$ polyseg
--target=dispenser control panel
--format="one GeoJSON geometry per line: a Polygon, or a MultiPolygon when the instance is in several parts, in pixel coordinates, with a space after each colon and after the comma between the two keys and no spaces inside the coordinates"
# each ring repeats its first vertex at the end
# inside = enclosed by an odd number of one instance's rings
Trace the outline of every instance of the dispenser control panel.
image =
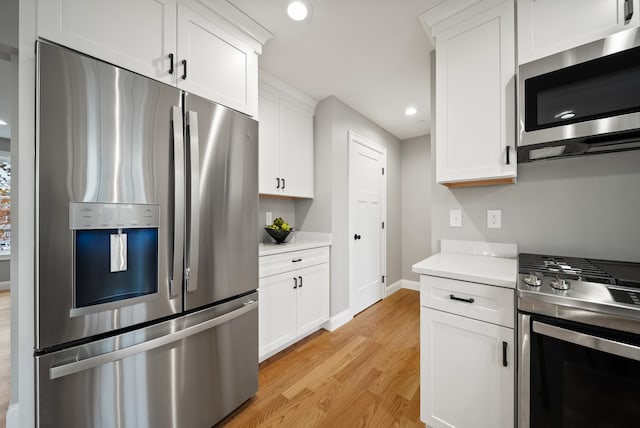
{"type": "Polygon", "coordinates": [[[71,202],[69,205],[69,226],[71,230],[105,229],[140,228],[159,228],[160,206],[155,204],[100,203],[71,202]]]}

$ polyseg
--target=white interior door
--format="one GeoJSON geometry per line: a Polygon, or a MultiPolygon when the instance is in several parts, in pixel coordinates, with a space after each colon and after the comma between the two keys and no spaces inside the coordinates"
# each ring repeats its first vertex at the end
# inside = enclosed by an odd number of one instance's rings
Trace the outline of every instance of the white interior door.
{"type": "Polygon", "coordinates": [[[360,312],[383,298],[383,284],[382,279],[386,271],[383,224],[385,213],[386,200],[384,168],[386,163],[386,150],[352,132],[349,132],[349,167],[350,267],[350,306],[353,314],[360,312]]]}

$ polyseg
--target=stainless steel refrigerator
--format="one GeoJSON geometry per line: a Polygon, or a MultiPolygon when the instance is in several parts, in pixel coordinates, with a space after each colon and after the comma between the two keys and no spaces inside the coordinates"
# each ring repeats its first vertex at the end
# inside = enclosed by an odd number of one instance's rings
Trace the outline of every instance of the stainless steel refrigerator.
{"type": "Polygon", "coordinates": [[[175,88],[50,43],[37,43],[37,114],[36,337],[37,419],[39,427],[210,427],[257,392],[258,345],[257,288],[258,269],[256,235],[258,172],[257,122],[242,114],[175,88]]]}

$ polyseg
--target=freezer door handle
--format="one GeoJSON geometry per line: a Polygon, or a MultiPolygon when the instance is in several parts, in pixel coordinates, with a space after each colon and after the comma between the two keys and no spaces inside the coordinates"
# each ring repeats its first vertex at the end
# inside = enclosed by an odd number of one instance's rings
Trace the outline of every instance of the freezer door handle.
{"type": "Polygon", "coordinates": [[[89,357],[83,359],[79,354],[76,360],[70,363],[54,366],[49,369],[49,378],[53,380],[91,369],[106,364],[118,361],[130,356],[149,351],[176,342],[230,321],[258,308],[258,301],[250,301],[243,303],[242,307],[212,319],[154,339],[111,352],[89,357]]]}
{"type": "Polygon", "coordinates": [[[173,188],[174,199],[173,252],[173,263],[171,275],[169,281],[169,294],[172,299],[179,296],[182,286],[183,258],[184,236],[184,152],[183,123],[181,107],[176,106],[172,106],[172,121],[174,168],[174,190],[173,188]]]}
{"type": "Polygon", "coordinates": [[[188,123],[187,125],[189,142],[190,164],[190,204],[189,239],[187,265],[185,279],[187,292],[192,292],[197,291],[199,246],[200,216],[200,165],[199,152],[198,121],[197,112],[189,110],[187,118],[188,123]]]}

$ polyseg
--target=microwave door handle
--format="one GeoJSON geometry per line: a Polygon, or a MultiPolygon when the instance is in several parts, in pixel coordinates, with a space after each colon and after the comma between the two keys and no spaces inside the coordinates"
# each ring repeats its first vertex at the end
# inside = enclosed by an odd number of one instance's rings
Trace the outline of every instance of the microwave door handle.
{"type": "Polygon", "coordinates": [[[173,263],[171,275],[169,282],[169,290],[170,298],[175,298],[179,296],[182,286],[183,257],[184,237],[184,149],[183,126],[183,120],[181,108],[173,105],[172,110],[173,154],[174,158],[174,186],[173,193],[174,199],[173,216],[174,220],[173,229],[173,263]]]}
{"type": "Polygon", "coordinates": [[[537,333],[563,341],[571,343],[599,351],[635,360],[640,362],[640,347],[618,342],[611,340],[573,331],[536,321],[533,321],[533,331],[537,333]]]}
{"type": "Polygon", "coordinates": [[[189,111],[187,116],[188,124],[189,147],[190,153],[190,205],[189,236],[188,253],[186,273],[186,288],[187,292],[193,292],[197,290],[199,249],[200,217],[200,171],[199,148],[198,119],[196,111],[189,111]]]}
{"type": "Polygon", "coordinates": [[[632,18],[634,13],[633,6],[633,1],[635,0],[625,0],[624,5],[624,13],[625,25],[629,23],[630,22],[632,18]]]}

